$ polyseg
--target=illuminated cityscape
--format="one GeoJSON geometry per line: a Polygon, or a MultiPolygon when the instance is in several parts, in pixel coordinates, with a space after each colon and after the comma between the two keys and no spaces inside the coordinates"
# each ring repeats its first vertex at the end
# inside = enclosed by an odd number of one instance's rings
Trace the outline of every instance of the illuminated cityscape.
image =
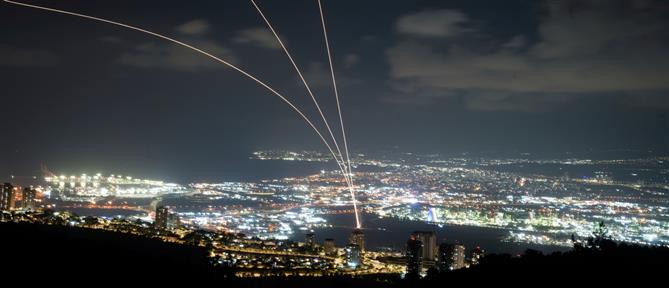
{"type": "Polygon", "coordinates": [[[0,0],[0,78],[2,82],[0,161],[0,253],[3,283],[47,286],[85,284],[174,286],[273,287],[438,287],[462,285],[606,285],[630,281],[633,286],[657,285],[669,266],[669,72],[667,25],[669,5],[660,0],[364,1],[301,0],[199,1],[83,1],[0,0]]]}
{"type": "MultiPolygon", "coordinates": [[[[335,171],[321,171],[316,174],[251,182],[198,183],[183,185],[111,175],[45,177],[43,186],[20,188],[7,183],[3,187],[3,208],[8,212],[3,221],[61,221],[70,225],[148,235],[170,242],[185,243],[196,233],[200,245],[209,247],[213,264],[236,268],[239,277],[278,275],[311,275],[399,273],[423,275],[430,266],[442,270],[457,270],[477,264],[484,253],[482,248],[444,241],[434,232],[444,227],[461,226],[492,228],[506,234],[497,241],[544,246],[548,249],[566,249],[590,236],[598,223],[605,223],[611,240],[657,246],[669,246],[669,217],[666,192],[669,188],[666,173],[669,163],[667,158],[619,160],[543,160],[513,159],[495,160],[456,158],[442,159],[435,155],[420,156],[408,153],[395,156],[395,160],[378,160],[359,154],[353,161],[357,171],[354,176],[359,205],[365,214],[366,230],[349,228],[350,234],[319,241],[320,234],[342,224],[330,219],[334,216],[353,215],[346,185],[335,171]],[[415,231],[401,239],[387,239],[400,247],[406,241],[406,249],[387,249],[367,243],[366,234],[382,233],[390,227],[372,225],[373,219],[394,219],[398,221],[421,222],[434,230],[415,231]],[[618,167],[637,166],[640,171],[656,171],[660,181],[651,181],[626,173],[638,181],[618,180],[618,167]],[[590,171],[574,177],[537,174],[543,165],[559,165],[558,171],[569,171],[570,167],[589,167],[590,171]],[[531,173],[504,171],[517,166],[536,165],[531,173]],[[80,217],[67,211],[76,211],[90,216],[80,217]]],[[[252,161],[325,161],[318,152],[254,152],[252,161]]],[[[459,235],[441,234],[451,241],[458,241],[459,235]]]]}
{"type": "Polygon", "coordinates": [[[50,189],[46,191],[50,197],[66,201],[70,200],[75,201],[93,201],[97,198],[112,196],[128,198],[150,198],[160,196],[166,194],[183,193],[185,189],[174,183],[163,183],[163,181],[148,180],[133,178],[131,176],[115,175],[104,176],[98,173],[92,176],[85,174],[78,176],[67,176],[63,175],[57,176],[47,176],[44,180],[50,185],[50,189]]]}
{"type": "MultiPolygon", "coordinates": [[[[396,161],[367,159],[362,156],[353,163],[361,169],[355,174],[356,186],[364,212],[375,216],[425,222],[437,225],[460,225],[495,228],[509,231],[504,241],[571,247],[571,236],[587,237],[596,223],[605,221],[614,240],[654,245],[669,245],[669,210],[665,193],[669,188],[666,182],[652,182],[641,179],[634,181],[616,181],[610,177],[611,172],[593,171],[589,174],[574,178],[567,176],[530,175],[497,171],[495,167],[519,165],[608,166],[614,169],[618,166],[643,165],[657,169],[661,178],[668,164],[668,158],[626,160],[622,161],[554,160],[533,161],[525,159],[485,160],[454,159],[440,160],[435,157],[406,155],[396,161]],[[365,172],[363,167],[377,167],[379,172],[365,172]]],[[[216,231],[226,231],[251,235],[265,239],[289,239],[291,235],[331,225],[321,215],[335,213],[351,213],[351,203],[344,185],[336,172],[324,171],[318,174],[256,182],[193,183],[185,186],[117,175],[71,176],[46,177],[43,192],[48,199],[66,203],[85,203],[111,207],[111,203],[104,202],[108,197],[118,198],[177,199],[175,209],[184,224],[216,231]],[[211,205],[219,201],[227,205],[211,205]]],[[[302,161],[325,161],[319,153],[273,152],[257,152],[253,154],[259,160],[302,161]]],[[[351,243],[359,244],[361,251],[365,250],[364,240],[351,239],[351,243]]],[[[4,197],[4,207],[12,206],[10,196],[4,197]]],[[[422,257],[434,258],[429,254],[422,257]]]]}

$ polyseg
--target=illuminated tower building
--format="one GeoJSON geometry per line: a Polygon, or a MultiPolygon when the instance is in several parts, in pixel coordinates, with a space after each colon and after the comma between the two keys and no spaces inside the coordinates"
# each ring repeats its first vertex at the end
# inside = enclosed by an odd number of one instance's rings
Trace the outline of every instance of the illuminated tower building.
{"type": "Polygon", "coordinates": [[[37,191],[31,187],[25,187],[22,192],[22,208],[26,210],[34,210],[35,208],[35,203],[36,193],[37,191]]]}
{"type": "Polygon", "coordinates": [[[463,245],[442,243],[439,247],[438,257],[439,259],[438,264],[438,268],[440,271],[444,271],[460,269],[465,267],[465,248],[463,245]]]}
{"type": "Polygon", "coordinates": [[[423,260],[432,262],[436,260],[437,248],[438,250],[437,243],[437,239],[436,234],[432,231],[416,231],[412,233],[412,237],[422,242],[423,244],[421,255],[423,260]]]}
{"type": "Polygon", "coordinates": [[[346,264],[348,268],[353,268],[353,269],[357,268],[362,265],[361,252],[360,246],[356,244],[348,244],[345,249],[346,260],[346,264]]]}
{"type": "Polygon", "coordinates": [[[168,224],[169,211],[168,207],[162,206],[158,206],[155,212],[155,216],[154,227],[158,229],[167,229],[168,224]]]}
{"type": "Polygon", "coordinates": [[[15,205],[15,187],[14,187],[9,183],[4,183],[3,187],[2,185],[2,190],[0,194],[0,210],[4,210],[8,211],[14,209],[15,205]]]}
{"type": "Polygon", "coordinates": [[[330,238],[328,238],[324,240],[324,251],[326,255],[331,256],[335,255],[336,253],[335,243],[334,239],[330,238]]]}
{"type": "Polygon", "coordinates": [[[437,269],[441,272],[445,272],[450,270],[450,257],[451,245],[450,245],[446,243],[443,243],[439,245],[438,254],[438,260],[437,269]]]}
{"type": "Polygon", "coordinates": [[[315,234],[313,233],[307,233],[305,236],[305,243],[307,248],[313,249],[315,245],[315,234]]]}
{"type": "Polygon", "coordinates": [[[465,267],[465,246],[463,245],[456,244],[454,245],[453,246],[453,252],[452,257],[453,263],[451,269],[453,270],[460,269],[465,267]]]}
{"type": "Polygon", "coordinates": [[[181,224],[179,216],[176,213],[172,212],[168,212],[167,221],[167,228],[170,229],[174,229],[178,228],[181,224]]]}
{"type": "Polygon", "coordinates": [[[423,258],[422,256],[424,247],[422,242],[412,235],[410,239],[407,241],[406,254],[407,267],[406,268],[407,273],[406,276],[408,278],[419,278],[422,268],[422,262],[423,258]]]}
{"type": "Polygon", "coordinates": [[[477,265],[480,263],[480,259],[485,255],[485,251],[478,246],[470,252],[470,261],[471,265],[477,265]]]}
{"type": "Polygon", "coordinates": [[[365,251],[365,247],[364,234],[361,229],[357,228],[351,234],[349,239],[349,243],[352,244],[358,245],[360,252],[364,252],[365,251]]]}

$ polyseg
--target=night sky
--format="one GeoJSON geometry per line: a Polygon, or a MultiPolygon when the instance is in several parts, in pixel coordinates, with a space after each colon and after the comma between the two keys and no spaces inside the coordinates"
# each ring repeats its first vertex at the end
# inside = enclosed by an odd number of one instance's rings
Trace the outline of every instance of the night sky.
{"type": "MultiPolygon", "coordinates": [[[[450,154],[485,151],[491,153],[528,152],[549,154],[576,151],[631,149],[669,154],[669,5],[664,1],[440,1],[370,1],[323,0],[350,146],[353,152],[397,151],[450,154]]],[[[104,23],[3,3],[0,3],[0,67],[2,140],[0,144],[0,180],[7,181],[10,175],[38,175],[41,162],[54,171],[123,173],[177,180],[226,180],[226,174],[256,149],[324,149],[316,136],[286,104],[238,73],[203,56],[151,36],[104,23]]],[[[248,0],[206,1],[29,1],[33,4],[88,14],[146,28],[196,45],[247,70],[286,95],[316,121],[317,112],[289,62],[248,0]]],[[[307,77],[333,126],[337,118],[317,4],[314,0],[261,0],[257,1],[273,23],[307,77]]]]}

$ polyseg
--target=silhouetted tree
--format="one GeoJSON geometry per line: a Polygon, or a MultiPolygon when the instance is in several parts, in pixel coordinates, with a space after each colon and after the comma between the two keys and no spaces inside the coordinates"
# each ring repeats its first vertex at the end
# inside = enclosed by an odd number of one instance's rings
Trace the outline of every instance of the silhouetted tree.
{"type": "Polygon", "coordinates": [[[98,218],[94,217],[85,217],[84,220],[84,225],[88,226],[92,226],[97,224],[99,223],[98,218]]]}
{"type": "Polygon", "coordinates": [[[580,251],[584,248],[582,243],[578,240],[576,238],[574,234],[571,234],[571,239],[573,247],[575,251],[580,251]]]}
{"type": "Polygon", "coordinates": [[[611,242],[608,238],[608,229],[604,223],[605,222],[601,221],[596,225],[591,237],[588,238],[587,243],[588,248],[595,249],[600,249],[603,242],[611,242]]]}
{"type": "Polygon", "coordinates": [[[603,221],[600,221],[598,225],[596,226],[594,231],[593,232],[593,236],[594,234],[595,238],[600,240],[604,239],[608,237],[608,228],[606,228],[606,226],[603,221]]]}
{"type": "Polygon", "coordinates": [[[433,266],[434,267],[430,267],[427,271],[427,273],[426,277],[429,278],[436,278],[439,274],[439,270],[435,269],[437,268],[433,266]]]}

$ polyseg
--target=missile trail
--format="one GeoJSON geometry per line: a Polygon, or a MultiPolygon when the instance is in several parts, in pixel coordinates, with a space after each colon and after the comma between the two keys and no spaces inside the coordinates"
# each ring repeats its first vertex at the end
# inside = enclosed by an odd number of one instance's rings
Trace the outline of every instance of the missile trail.
{"type": "Polygon", "coordinates": [[[335,94],[340,122],[343,136],[343,142],[345,146],[346,160],[341,151],[335,136],[311,89],[298,66],[276,31],[268,19],[254,0],[250,0],[253,5],[276,39],[293,66],[306,89],[308,93],[311,97],[329,133],[332,138],[334,145],[341,158],[344,168],[347,172],[344,176],[347,180],[355,215],[356,223],[356,228],[361,228],[358,212],[355,194],[353,188],[352,174],[348,150],[339,101],[338,92],[335,79],[329,45],[326,32],[324,18],[320,1],[318,1],[325,39],[328,52],[328,56],[335,94]]]}
{"type": "MultiPolygon", "coordinates": [[[[290,101],[281,94],[271,87],[254,76],[224,60],[205,51],[191,45],[169,37],[150,31],[126,24],[92,16],[46,7],[29,4],[8,0],[3,0],[3,2],[36,9],[69,15],[106,23],[126,28],[148,34],[174,43],[190,49],[215,60],[227,66],[249,78],[268,90],[279,98],[288,105],[302,118],[303,118],[319,137],[325,145],[335,160],[340,170],[345,175],[347,171],[337,157],[337,155],[316,126],[310,121],[308,117],[304,114],[290,101]]],[[[350,181],[345,177],[346,181],[350,186],[350,181]]]]}
{"type": "MultiPolygon", "coordinates": [[[[324,15],[321,0],[317,0],[318,4],[322,26],[323,33],[326,47],[332,80],[334,92],[336,100],[338,114],[339,118],[343,141],[346,158],[346,162],[348,166],[349,178],[350,183],[351,181],[351,187],[353,184],[353,177],[347,142],[347,139],[340,104],[339,95],[337,86],[333,67],[333,63],[331,55],[331,50],[328,37],[324,15]]],[[[360,223],[358,217],[357,207],[354,194],[353,189],[350,189],[351,195],[353,199],[353,204],[354,210],[356,214],[356,220],[357,228],[360,228],[360,223]]]]}
{"type": "Polygon", "coordinates": [[[337,141],[326,118],[311,89],[298,66],[276,31],[268,19],[264,14],[261,9],[254,0],[250,0],[250,1],[256,9],[261,17],[263,19],[267,26],[273,34],[294,68],[305,87],[308,93],[311,97],[334,143],[334,145],[341,158],[341,161],[344,162],[344,158],[337,141]]]}

